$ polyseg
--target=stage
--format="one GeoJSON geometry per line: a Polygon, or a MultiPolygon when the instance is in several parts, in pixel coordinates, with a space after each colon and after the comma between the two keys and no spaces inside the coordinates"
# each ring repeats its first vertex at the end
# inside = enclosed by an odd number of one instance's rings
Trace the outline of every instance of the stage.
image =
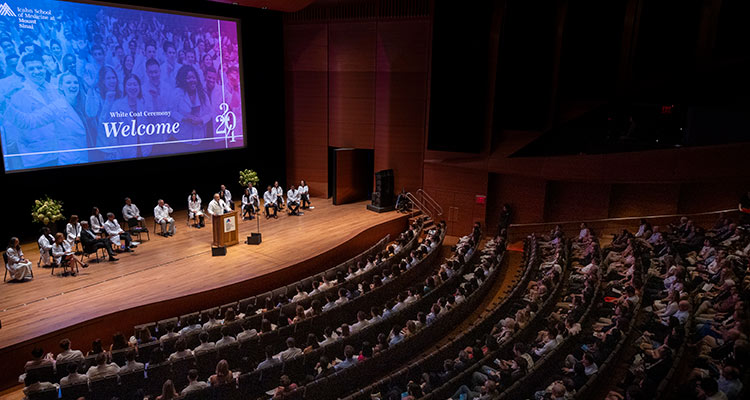
{"type": "MultiPolygon", "coordinates": [[[[314,210],[305,210],[305,215],[297,217],[280,212],[278,219],[260,219],[260,230],[264,238],[259,246],[243,244],[244,239],[257,229],[256,220],[241,221],[239,225],[240,244],[228,247],[226,256],[211,257],[211,224],[199,229],[187,226],[186,211],[174,212],[177,231],[174,237],[165,238],[154,233],[153,218],[147,218],[146,227],[151,230],[150,241],[144,240],[134,253],[119,253],[117,262],[93,262],[76,277],[61,277],[56,269],[56,276],[50,276],[50,269],[36,267],[39,254],[36,243],[24,243],[22,248],[27,258],[34,262],[34,279],[24,283],[4,282],[0,300],[0,342],[3,371],[0,375],[0,386],[6,388],[14,384],[34,346],[40,345],[48,352],[58,353],[57,341],[65,337],[71,338],[74,348],[87,352],[94,338],[101,338],[104,345],[109,346],[112,334],[119,330],[130,336],[133,325],[149,322],[223,304],[287,284],[333,266],[363,251],[387,234],[396,235],[404,230],[408,221],[406,215],[393,212],[379,214],[365,210],[366,202],[334,206],[330,199],[312,198],[314,210]]],[[[140,209],[150,209],[144,203],[140,209]]]]}

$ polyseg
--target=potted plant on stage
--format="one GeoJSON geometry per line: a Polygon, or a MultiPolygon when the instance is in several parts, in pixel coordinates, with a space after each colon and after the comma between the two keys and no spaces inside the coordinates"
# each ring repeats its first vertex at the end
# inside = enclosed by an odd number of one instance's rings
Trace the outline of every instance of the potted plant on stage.
{"type": "Polygon", "coordinates": [[[252,182],[253,186],[257,186],[258,182],[259,182],[259,178],[257,174],[254,170],[248,169],[244,169],[246,170],[239,171],[239,183],[243,188],[247,187],[248,183],[252,182]]]}
{"type": "Polygon", "coordinates": [[[55,222],[66,219],[65,218],[62,213],[63,212],[62,203],[61,201],[52,199],[47,196],[43,198],[35,201],[31,211],[32,221],[42,224],[50,228],[51,232],[57,232],[55,222]]]}

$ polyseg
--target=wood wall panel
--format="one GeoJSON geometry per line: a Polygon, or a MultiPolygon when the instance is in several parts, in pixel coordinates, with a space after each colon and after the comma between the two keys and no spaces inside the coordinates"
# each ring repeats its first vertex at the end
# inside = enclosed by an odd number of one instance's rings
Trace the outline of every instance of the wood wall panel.
{"type": "Polygon", "coordinates": [[[284,25],[285,91],[285,117],[287,177],[287,186],[292,182],[297,183],[302,179],[306,179],[309,186],[311,195],[327,197],[328,193],[328,59],[328,28],[326,24],[284,25]]]}
{"type": "Polygon", "coordinates": [[[680,193],[680,185],[672,183],[670,184],[618,184],[612,185],[610,196],[609,213],[609,217],[627,217],[653,215],[660,215],[673,214],[677,213],[678,201],[680,193]]]}
{"type": "Polygon", "coordinates": [[[485,206],[476,205],[475,195],[486,195],[487,191],[488,177],[486,172],[472,169],[429,163],[424,163],[424,189],[440,204],[444,211],[444,218],[448,222],[448,235],[463,235],[469,232],[473,223],[479,221],[484,225],[486,213],[485,206]],[[452,207],[455,212],[449,212],[452,207]]]}
{"type": "Polygon", "coordinates": [[[750,191],[750,178],[737,178],[733,179],[725,179],[706,182],[685,183],[681,185],[680,192],[680,199],[678,207],[678,213],[692,213],[703,212],[712,210],[735,209],[738,207],[739,199],[743,193],[750,191]]]}
{"type": "Polygon", "coordinates": [[[487,206],[487,226],[494,231],[497,226],[502,205],[508,203],[513,211],[512,223],[536,223],[544,221],[544,213],[546,190],[546,180],[498,174],[489,174],[487,206]]]}
{"type": "Polygon", "coordinates": [[[606,184],[598,184],[575,182],[566,182],[552,181],[547,184],[545,208],[545,221],[563,221],[574,220],[608,218],[610,185],[606,184]]]}

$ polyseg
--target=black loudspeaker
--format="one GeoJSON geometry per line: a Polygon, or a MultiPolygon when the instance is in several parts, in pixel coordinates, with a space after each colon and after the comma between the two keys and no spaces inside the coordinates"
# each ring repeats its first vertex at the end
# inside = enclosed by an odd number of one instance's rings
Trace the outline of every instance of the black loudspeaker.
{"type": "Polygon", "coordinates": [[[257,245],[261,244],[262,239],[261,238],[261,233],[251,233],[251,236],[247,236],[247,239],[246,244],[251,245],[257,245]]]}
{"type": "Polygon", "coordinates": [[[226,254],[226,247],[224,246],[219,246],[217,247],[212,247],[212,256],[225,256],[226,254]]]}
{"type": "Polygon", "coordinates": [[[392,169],[378,171],[375,175],[375,191],[372,196],[372,205],[379,207],[389,207],[393,205],[394,191],[394,178],[392,169]]]}

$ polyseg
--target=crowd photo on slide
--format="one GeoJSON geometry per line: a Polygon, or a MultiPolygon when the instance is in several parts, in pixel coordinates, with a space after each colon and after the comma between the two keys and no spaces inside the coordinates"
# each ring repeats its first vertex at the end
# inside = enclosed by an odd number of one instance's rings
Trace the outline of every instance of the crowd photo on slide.
{"type": "Polygon", "coordinates": [[[20,0],[13,3],[14,8],[0,17],[0,129],[6,171],[30,169],[243,146],[239,53],[236,22],[123,8],[64,2],[20,0]],[[35,22],[28,26],[27,18],[35,22]]]}

